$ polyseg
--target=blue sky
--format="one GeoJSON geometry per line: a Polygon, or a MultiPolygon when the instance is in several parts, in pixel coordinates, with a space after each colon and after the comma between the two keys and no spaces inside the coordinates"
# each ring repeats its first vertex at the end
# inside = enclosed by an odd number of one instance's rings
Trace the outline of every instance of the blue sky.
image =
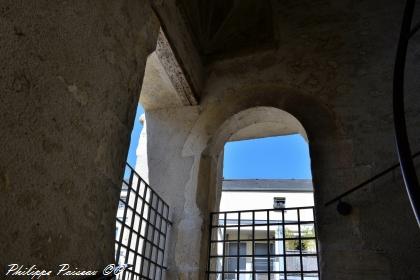
{"type": "Polygon", "coordinates": [[[132,167],[135,167],[136,161],[136,151],[138,144],[140,133],[143,126],[142,125],[140,121],[140,117],[144,112],[144,111],[143,107],[139,104],[136,112],[135,121],[132,132],[128,154],[127,161],[132,167]]]}
{"type": "Polygon", "coordinates": [[[223,177],[226,179],[292,179],[311,179],[309,148],[302,136],[295,134],[294,135],[271,137],[240,141],[230,142],[225,144],[223,177]]]}
{"type": "MultiPolygon", "coordinates": [[[[301,135],[295,134],[294,135],[271,137],[240,141],[230,142],[226,143],[224,153],[224,166],[223,175],[225,179],[292,179],[311,179],[309,151],[308,145],[301,135]]],[[[142,128],[140,117],[144,112],[143,106],[139,105],[136,114],[128,155],[127,162],[134,167],[136,162],[136,151],[138,144],[139,136],[142,128]]]]}

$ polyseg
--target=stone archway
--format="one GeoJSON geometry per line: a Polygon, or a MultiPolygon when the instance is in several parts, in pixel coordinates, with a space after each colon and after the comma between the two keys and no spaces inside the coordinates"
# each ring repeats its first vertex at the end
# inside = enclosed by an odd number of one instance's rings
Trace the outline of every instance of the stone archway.
{"type": "MultiPolygon", "coordinates": [[[[197,268],[201,274],[200,279],[204,276],[207,254],[207,225],[209,212],[217,210],[220,194],[222,162],[222,149],[225,143],[231,139],[246,139],[295,133],[299,133],[310,142],[311,158],[315,184],[324,190],[315,194],[315,202],[320,205],[322,204],[324,193],[328,192],[328,186],[322,187],[324,183],[318,179],[338,161],[339,153],[332,156],[329,150],[340,144],[339,130],[334,118],[325,108],[313,99],[292,90],[261,88],[246,91],[235,95],[224,95],[222,100],[215,98],[216,102],[209,100],[192,127],[183,147],[183,157],[194,158],[194,167],[187,187],[189,195],[189,203],[184,205],[184,213],[188,213],[183,220],[185,225],[193,220],[201,224],[200,261],[197,268]],[[326,159],[330,156],[331,166],[325,161],[319,165],[321,158],[326,159]],[[295,114],[288,114],[283,108],[295,114]],[[278,97],[273,99],[273,95],[278,97]],[[195,211],[190,211],[193,207],[195,211]]],[[[185,231],[177,242],[177,248],[191,247],[191,240],[185,237],[189,235],[185,231]]]]}
{"type": "MultiPolygon", "coordinates": [[[[215,131],[214,135],[209,141],[208,145],[202,154],[202,161],[206,158],[211,159],[212,165],[205,165],[211,170],[206,170],[203,166],[200,170],[199,178],[200,176],[208,177],[201,173],[210,173],[209,177],[208,196],[209,200],[207,209],[203,208],[202,211],[214,211],[218,209],[221,190],[220,189],[222,176],[223,154],[223,148],[226,142],[230,141],[251,139],[264,137],[285,135],[292,134],[299,134],[303,136],[306,141],[308,141],[306,132],[301,123],[295,117],[288,113],[277,108],[265,106],[259,106],[244,110],[232,116],[228,119],[215,131]]],[[[198,197],[201,194],[197,193],[198,197]]],[[[203,205],[203,203],[198,204],[203,205]]]]}

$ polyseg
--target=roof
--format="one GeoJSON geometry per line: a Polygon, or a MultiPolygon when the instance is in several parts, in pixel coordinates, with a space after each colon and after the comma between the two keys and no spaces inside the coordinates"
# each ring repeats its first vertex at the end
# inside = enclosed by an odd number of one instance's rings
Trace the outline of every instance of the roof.
{"type": "Polygon", "coordinates": [[[223,180],[222,185],[222,191],[254,191],[273,192],[271,191],[280,192],[313,192],[313,187],[312,180],[308,179],[237,179],[233,180],[223,180]]]}

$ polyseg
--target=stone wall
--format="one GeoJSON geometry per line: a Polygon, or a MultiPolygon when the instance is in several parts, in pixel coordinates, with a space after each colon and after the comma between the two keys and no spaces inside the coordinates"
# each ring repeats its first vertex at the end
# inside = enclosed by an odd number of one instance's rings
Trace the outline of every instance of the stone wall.
{"type": "MultiPolygon", "coordinates": [[[[318,230],[320,241],[322,279],[381,279],[417,279],[419,274],[420,235],[409,206],[399,173],[394,172],[346,199],[355,207],[351,216],[340,217],[333,207],[323,207],[326,201],[396,162],[392,116],[392,71],[403,6],[398,0],[346,1],[272,1],[274,42],[264,49],[253,48],[238,52],[234,50],[203,62],[177,12],[175,2],[153,1],[155,10],[165,25],[169,41],[188,82],[199,99],[199,105],[146,111],[149,182],[171,206],[173,223],[168,250],[168,279],[205,279],[208,211],[217,210],[220,195],[223,142],[241,129],[246,129],[248,120],[237,117],[248,109],[266,107],[284,111],[295,117],[304,128],[310,145],[318,230]]],[[[97,268],[113,262],[116,207],[123,167],[147,56],[154,51],[159,29],[159,23],[147,1],[126,1],[112,3],[90,2],[38,1],[34,2],[4,1],[0,4],[0,91],[0,218],[1,225],[0,266],[11,263],[51,265],[68,262],[80,267],[97,268]]],[[[420,87],[418,76],[418,38],[414,38],[409,60],[407,114],[413,150],[419,149],[419,98],[414,94],[420,87]]],[[[266,124],[274,120],[262,109],[263,115],[255,115],[255,137],[285,133],[266,124]]]]}
{"type": "Polygon", "coordinates": [[[80,269],[103,269],[105,264],[114,263],[115,217],[121,179],[147,56],[154,50],[160,25],[147,1],[127,1],[108,2],[88,1],[2,1],[0,5],[0,172],[0,270],[10,263],[29,265],[35,264],[43,269],[54,268],[61,263],[68,263],[80,269]]]}
{"type": "MultiPolygon", "coordinates": [[[[349,217],[339,216],[334,206],[324,207],[325,202],[397,162],[395,149],[392,113],[392,76],[396,43],[398,38],[403,5],[392,1],[337,2],[333,1],[287,1],[273,4],[276,34],[279,44],[275,49],[243,53],[213,61],[206,66],[207,77],[199,106],[187,108],[148,111],[148,141],[150,182],[162,192],[173,208],[174,223],[170,257],[170,279],[203,279],[206,263],[208,212],[217,210],[223,157],[220,150],[212,145],[219,140],[220,128],[242,111],[260,106],[281,109],[296,117],[306,130],[310,147],[318,229],[320,241],[322,279],[382,279],[416,279],[420,273],[417,260],[420,256],[420,233],[413,217],[398,169],[347,198],[355,209],[349,217]]],[[[418,52],[414,46],[408,60],[411,80],[408,89],[407,113],[413,150],[418,150],[418,126],[420,102],[413,92],[420,87],[413,65],[418,61],[418,52]]],[[[240,128],[242,119],[235,119],[233,123],[240,128]]],[[[262,117],[254,122],[265,122],[262,117]]],[[[264,136],[264,130],[259,130],[260,136],[264,136]]]]}

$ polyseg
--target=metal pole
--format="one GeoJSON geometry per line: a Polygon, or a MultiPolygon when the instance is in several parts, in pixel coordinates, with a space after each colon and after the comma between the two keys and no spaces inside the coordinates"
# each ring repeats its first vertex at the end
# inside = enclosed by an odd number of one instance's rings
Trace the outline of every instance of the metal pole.
{"type": "Polygon", "coordinates": [[[407,0],[404,13],[400,36],[396,57],[394,72],[393,101],[393,107],[396,144],[403,177],[406,189],[418,226],[420,227],[420,188],[415,168],[411,155],[410,146],[408,138],[405,115],[404,96],[404,75],[407,49],[411,31],[411,23],[415,4],[415,0],[407,0]]]}

